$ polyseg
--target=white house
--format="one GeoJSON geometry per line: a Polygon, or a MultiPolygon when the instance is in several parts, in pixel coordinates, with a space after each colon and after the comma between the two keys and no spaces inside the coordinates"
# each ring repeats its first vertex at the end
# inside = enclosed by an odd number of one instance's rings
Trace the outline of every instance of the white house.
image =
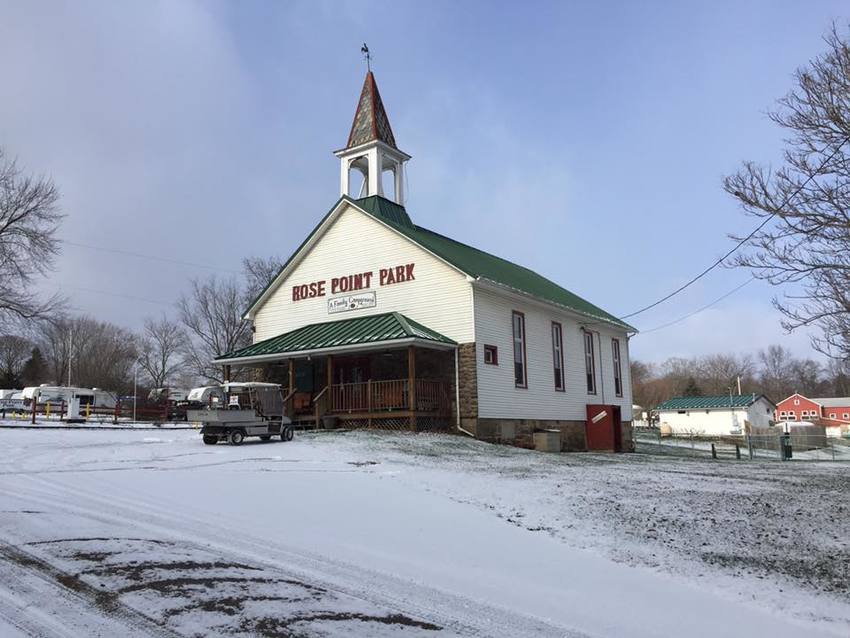
{"type": "Polygon", "coordinates": [[[762,428],[772,425],[776,405],[763,395],[748,394],[744,395],[725,395],[694,397],[678,397],[668,400],[657,407],[658,418],[662,431],[669,428],[670,432],[675,435],[715,436],[744,434],[754,428],[762,428]]]}
{"type": "Polygon", "coordinates": [[[287,400],[293,419],[304,421],[341,421],[350,427],[376,425],[419,429],[456,428],[483,439],[529,444],[535,429],[560,430],[562,449],[629,449],[631,442],[631,383],[629,375],[629,340],[634,328],[537,273],[416,224],[404,205],[404,170],[410,156],[398,149],[372,73],[367,74],[346,148],[335,152],[341,163],[341,196],[245,313],[254,325],[254,344],[218,358],[219,364],[259,366],[263,379],[279,381],[289,388],[287,400]],[[352,193],[358,179],[362,185],[352,193]]]}

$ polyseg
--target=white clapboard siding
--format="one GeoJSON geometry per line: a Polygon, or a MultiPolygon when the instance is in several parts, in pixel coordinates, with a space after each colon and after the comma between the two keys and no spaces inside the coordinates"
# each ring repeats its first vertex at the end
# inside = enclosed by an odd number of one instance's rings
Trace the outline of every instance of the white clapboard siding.
{"type": "Polygon", "coordinates": [[[594,324],[591,329],[601,332],[601,348],[597,337],[596,347],[597,395],[588,395],[586,391],[583,335],[579,319],[556,308],[483,289],[476,285],[474,295],[479,405],[479,417],[484,418],[504,418],[585,420],[587,404],[612,404],[621,406],[624,421],[630,419],[632,403],[628,344],[625,332],[604,325],[594,324]],[[528,369],[528,389],[516,388],[514,384],[512,314],[514,310],[525,313],[528,369]],[[555,391],[551,330],[552,321],[561,322],[564,345],[565,392],[555,391]],[[623,396],[615,397],[611,337],[620,338],[623,396]],[[484,363],[483,348],[484,344],[497,346],[499,362],[497,366],[484,363]]]}
{"type": "Polygon", "coordinates": [[[396,311],[458,342],[469,342],[474,339],[472,313],[472,290],[466,276],[367,214],[348,205],[306,256],[255,313],[255,342],[310,324],[396,311]],[[329,314],[327,307],[328,299],[335,296],[330,293],[330,279],[367,271],[374,272],[371,290],[376,292],[377,307],[329,314]],[[380,287],[378,280],[378,270],[415,262],[414,280],[380,287]],[[327,293],[325,297],[292,301],[292,286],[318,281],[327,280],[327,293]]]}

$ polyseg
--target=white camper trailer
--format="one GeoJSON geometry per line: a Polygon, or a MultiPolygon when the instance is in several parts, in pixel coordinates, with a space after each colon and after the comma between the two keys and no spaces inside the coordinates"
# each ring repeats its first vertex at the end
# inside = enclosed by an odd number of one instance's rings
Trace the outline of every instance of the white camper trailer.
{"type": "Polygon", "coordinates": [[[114,408],[116,404],[116,399],[114,395],[104,390],[97,388],[92,389],[76,387],[54,386],[44,384],[40,386],[24,388],[22,395],[28,404],[35,400],[38,404],[52,403],[50,404],[68,403],[74,398],[78,398],[81,406],[90,405],[94,407],[114,408]]]}

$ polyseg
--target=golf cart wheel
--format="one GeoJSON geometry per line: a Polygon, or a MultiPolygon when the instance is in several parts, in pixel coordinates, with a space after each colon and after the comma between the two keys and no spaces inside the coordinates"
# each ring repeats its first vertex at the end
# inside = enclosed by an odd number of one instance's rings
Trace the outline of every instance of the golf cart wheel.
{"type": "Polygon", "coordinates": [[[242,444],[245,434],[240,430],[232,430],[229,435],[229,440],[230,444],[234,445],[238,445],[242,444]]]}
{"type": "Polygon", "coordinates": [[[271,435],[261,435],[260,438],[262,441],[266,442],[270,440],[271,440],[271,435]]]}
{"type": "Polygon", "coordinates": [[[218,437],[214,435],[203,435],[203,442],[208,445],[213,445],[217,444],[218,440],[218,437]]]}
{"type": "Polygon", "coordinates": [[[290,426],[284,426],[281,431],[281,441],[292,441],[294,434],[294,429],[290,426]]]}

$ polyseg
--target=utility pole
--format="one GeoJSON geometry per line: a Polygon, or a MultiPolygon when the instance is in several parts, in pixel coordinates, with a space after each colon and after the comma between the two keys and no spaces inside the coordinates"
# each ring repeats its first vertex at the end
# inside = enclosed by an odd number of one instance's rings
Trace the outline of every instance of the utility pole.
{"type": "Polygon", "coordinates": [[[737,385],[738,395],[740,395],[742,394],[741,387],[741,378],[739,374],[737,377],[737,385]]]}
{"type": "Polygon", "coordinates": [[[69,336],[68,369],[68,381],[67,383],[68,387],[71,387],[71,379],[72,357],[72,348],[73,344],[72,339],[72,332],[69,327],[69,336]]]}
{"type": "Polygon", "coordinates": [[[136,417],[137,395],[137,388],[138,366],[138,360],[134,364],[134,381],[133,404],[133,422],[136,423],[136,417]]]}

